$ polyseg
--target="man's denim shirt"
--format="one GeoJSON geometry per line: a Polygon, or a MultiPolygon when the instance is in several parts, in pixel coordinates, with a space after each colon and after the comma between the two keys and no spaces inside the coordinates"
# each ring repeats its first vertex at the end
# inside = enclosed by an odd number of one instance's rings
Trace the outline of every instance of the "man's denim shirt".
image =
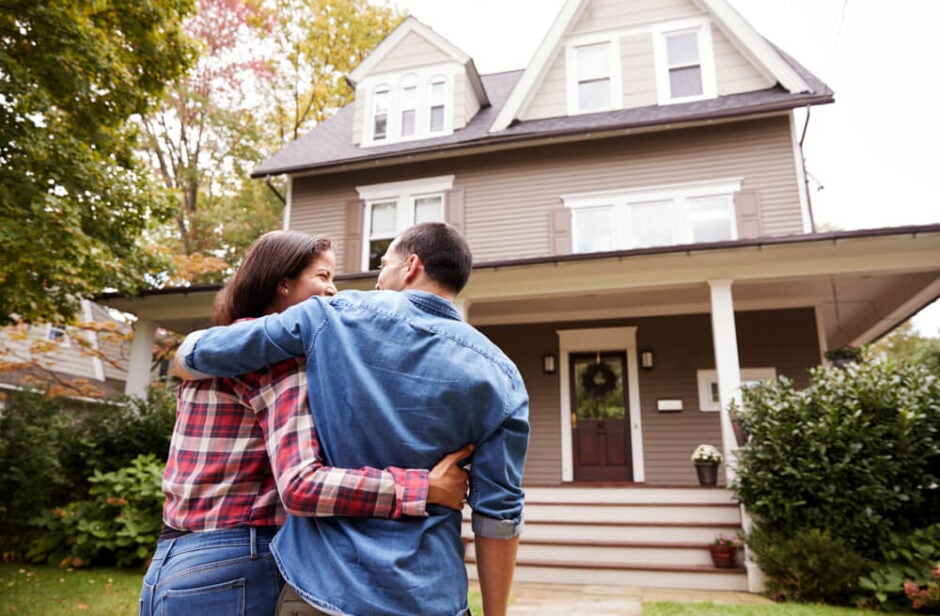
{"type": "MultiPolygon", "coordinates": [[[[469,500],[474,534],[509,539],[522,532],[523,496],[521,482],[529,432],[527,393],[517,368],[495,345],[464,321],[451,303],[435,295],[412,290],[403,293],[345,291],[332,298],[315,297],[278,314],[189,336],[180,351],[188,369],[200,373],[231,377],[295,356],[306,356],[310,406],[327,463],[337,467],[379,467],[430,468],[446,454],[474,442],[469,500]]],[[[284,577],[306,600],[330,614],[455,616],[467,609],[467,582],[461,534],[461,513],[441,507],[428,506],[429,517],[394,520],[367,518],[291,518],[276,537],[273,548],[284,577]]]]}

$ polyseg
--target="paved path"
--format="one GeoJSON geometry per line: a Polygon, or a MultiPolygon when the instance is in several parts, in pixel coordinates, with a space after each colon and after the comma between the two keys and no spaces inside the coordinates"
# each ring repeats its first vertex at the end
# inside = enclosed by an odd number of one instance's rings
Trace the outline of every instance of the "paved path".
{"type": "Polygon", "coordinates": [[[642,603],[654,601],[707,602],[738,604],[771,603],[765,597],[742,592],[684,590],[631,587],[571,585],[523,583],[517,582],[512,585],[511,601],[507,616],[642,616],[642,603]]]}

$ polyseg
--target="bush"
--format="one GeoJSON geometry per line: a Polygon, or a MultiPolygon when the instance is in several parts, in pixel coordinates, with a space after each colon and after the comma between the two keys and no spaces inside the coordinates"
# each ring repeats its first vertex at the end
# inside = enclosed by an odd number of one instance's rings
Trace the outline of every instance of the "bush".
{"type": "Polygon", "coordinates": [[[911,605],[911,601],[906,595],[906,589],[912,584],[919,589],[936,587],[936,581],[932,571],[940,560],[940,522],[904,535],[893,532],[881,557],[868,573],[860,579],[860,588],[868,595],[860,600],[862,604],[868,606],[879,606],[891,610],[900,610],[911,605]]]}
{"type": "Polygon", "coordinates": [[[147,400],[130,399],[121,404],[90,404],[63,397],[51,398],[32,392],[12,392],[6,395],[0,417],[0,464],[4,471],[0,478],[0,550],[6,560],[22,559],[40,531],[28,523],[38,510],[61,507],[87,498],[91,484],[89,478],[97,473],[107,473],[127,466],[137,455],[151,453],[165,461],[175,418],[175,398],[172,391],[152,388],[147,400]]]}
{"type": "MultiPolygon", "coordinates": [[[[934,522],[939,505],[937,482],[940,478],[940,383],[928,371],[915,365],[897,366],[888,361],[853,364],[846,369],[814,368],[810,387],[799,392],[785,378],[744,391],[742,409],[732,409],[751,439],[740,451],[738,469],[732,488],[754,518],[756,527],[778,541],[813,528],[839,549],[877,563],[883,556],[892,532],[902,535],[934,522]]],[[[772,542],[749,541],[758,563],[769,561],[772,542]]],[[[808,572],[792,571],[803,580],[808,572]]],[[[795,568],[807,564],[795,559],[795,568]]]]}
{"type": "Polygon", "coordinates": [[[48,508],[29,522],[44,532],[32,547],[27,557],[34,562],[56,562],[76,567],[90,565],[134,566],[146,562],[156,544],[162,525],[162,510],[164,499],[161,489],[164,464],[152,453],[134,459],[128,467],[106,473],[97,472],[88,480],[91,484],[87,499],[70,503],[64,507],[48,508]]]}
{"type": "Polygon", "coordinates": [[[800,601],[827,601],[831,603],[845,603],[852,594],[856,584],[864,569],[864,559],[843,541],[832,537],[824,531],[816,528],[803,528],[793,534],[762,526],[753,529],[747,538],[748,545],[752,550],[758,565],[768,578],[767,587],[770,594],[777,599],[800,601]]]}

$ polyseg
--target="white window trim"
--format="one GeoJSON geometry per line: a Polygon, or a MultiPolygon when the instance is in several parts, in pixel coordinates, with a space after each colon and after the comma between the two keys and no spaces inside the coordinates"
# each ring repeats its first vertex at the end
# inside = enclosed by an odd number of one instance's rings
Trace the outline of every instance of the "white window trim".
{"type": "Polygon", "coordinates": [[[717,89],[713,42],[711,34],[711,25],[708,17],[699,17],[661,23],[652,27],[653,42],[658,104],[662,105],[682,103],[713,98],[717,97],[717,89]],[[666,35],[694,30],[698,32],[699,59],[701,68],[703,95],[673,98],[670,91],[668,59],[666,45],[666,35]]]}
{"type": "Polygon", "coordinates": [[[461,66],[448,64],[444,65],[439,64],[410,70],[401,73],[374,75],[367,78],[357,85],[356,100],[364,100],[367,113],[363,113],[361,146],[366,147],[405,142],[452,134],[454,130],[455,86],[457,75],[465,69],[461,66]],[[389,98],[388,121],[385,139],[375,140],[373,132],[374,110],[374,93],[383,86],[389,87],[389,98]],[[415,111],[415,134],[407,136],[401,136],[402,93],[405,86],[417,85],[417,97],[415,111]],[[444,125],[442,130],[430,132],[430,83],[444,81],[444,125]]]}
{"type": "MultiPolygon", "coordinates": [[[[413,224],[415,198],[440,195],[442,208],[445,208],[444,192],[453,189],[454,175],[446,175],[419,179],[361,186],[356,187],[359,198],[365,201],[365,209],[363,218],[361,266],[364,271],[368,269],[371,238],[371,213],[373,204],[381,202],[397,201],[396,235],[413,224]],[[408,202],[412,207],[400,207],[403,202],[408,202]]],[[[442,214],[447,212],[442,209],[442,214]]]]}
{"type": "Polygon", "coordinates": [[[370,92],[366,133],[370,141],[377,144],[387,143],[390,135],[392,104],[393,93],[394,91],[387,83],[381,83],[372,88],[370,92]],[[379,93],[387,94],[388,103],[385,111],[386,117],[386,127],[385,136],[381,139],[375,139],[375,121],[377,113],[376,104],[376,98],[379,93]]]}
{"type": "MultiPolygon", "coordinates": [[[[676,238],[684,234],[679,228],[681,222],[683,228],[689,227],[688,199],[711,196],[727,196],[729,201],[732,240],[738,237],[737,223],[733,200],[733,194],[740,191],[743,178],[726,178],[717,180],[691,183],[685,183],[652,187],[562,195],[563,204],[574,211],[605,206],[613,206],[614,244],[613,249],[631,249],[623,235],[627,227],[629,204],[651,201],[670,201],[679,211],[674,211],[672,236],[676,238]]],[[[572,240],[578,237],[577,216],[572,216],[572,240]]],[[[687,242],[679,241],[675,245],[687,242]]]]}
{"type": "Polygon", "coordinates": [[[565,49],[566,84],[566,95],[568,115],[577,115],[621,109],[623,105],[623,77],[621,65],[621,56],[619,38],[615,33],[606,33],[602,35],[573,39],[566,44],[565,49]],[[610,59],[611,100],[608,107],[588,110],[581,110],[578,104],[579,100],[578,81],[578,59],[577,48],[598,43],[610,43],[610,59]]]}
{"type": "MultiPolygon", "coordinates": [[[[717,387],[718,380],[717,371],[713,369],[707,370],[697,370],[697,377],[699,408],[701,412],[719,412],[721,408],[720,401],[713,398],[712,393],[712,386],[717,387]]],[[[740,374],[741,388],[746,388],[750,382],[775,380],[777,375],[775,367],[757,367],[755,368],[741,368],[740,374]]]]}

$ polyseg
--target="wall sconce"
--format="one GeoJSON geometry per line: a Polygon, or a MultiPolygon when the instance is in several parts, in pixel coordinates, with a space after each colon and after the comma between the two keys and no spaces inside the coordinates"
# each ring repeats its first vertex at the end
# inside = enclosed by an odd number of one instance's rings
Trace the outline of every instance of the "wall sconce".
{"type": "Polygon", "coordinates": [[[652,350],[646,349],[640,351],[640,364],[642,369],[646,370],[650,370],[654,368],[654,354],[652,350]]]}
{"type": "Polygon", "coordinates": [[[554,374],[556,371],[556,363],[557,359],[554,354],[545,354],[543,357],[543,372],[546,374],[554,374]]]}

